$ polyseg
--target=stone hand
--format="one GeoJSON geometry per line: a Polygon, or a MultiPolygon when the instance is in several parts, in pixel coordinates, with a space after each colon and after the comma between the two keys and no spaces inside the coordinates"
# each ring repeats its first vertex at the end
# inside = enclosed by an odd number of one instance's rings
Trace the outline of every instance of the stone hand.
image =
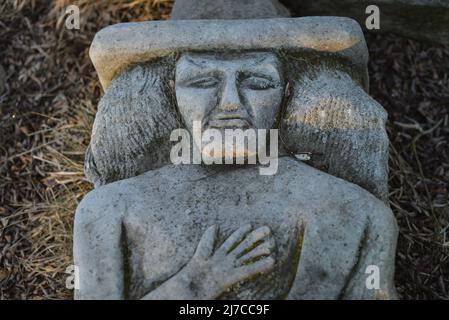
{"type": "Polygon", "coordinates": [[[183,278],[189,282],[191,288],[195,288],[195,295],[201,298],[210,299],[216,298],[221,294],[232,286],[242,281],[247,280],[261,273],[267,272],[273,268],[275,261],[271,255],[275,246],[274,239],[269,228],[265,226],[252,230],[251,225],[245,225],[231,234],[219,248],[214,251],[215,243],[218,231],[216,226],[209,227],[205,232],[200,240],[195,253],[191,260],[182,271],[183,278]]]}

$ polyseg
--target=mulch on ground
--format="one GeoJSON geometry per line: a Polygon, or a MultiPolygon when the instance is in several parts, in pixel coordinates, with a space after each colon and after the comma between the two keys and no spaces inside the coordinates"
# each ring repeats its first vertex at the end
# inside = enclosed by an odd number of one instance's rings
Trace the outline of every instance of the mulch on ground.
{"type": "MultiPolygon", "coordinates": [[[[63,10],[72,1],[60,0],[8,0],[0,6],[0,62],[7,75],[6,91],[0,95],[0,299],[64,299],[72,297],[72,291],[65,288],[66,268],[72,264],[71,243],[73,213],[78,202],[92,188],[83,175],[84,151],[89,141],[91,127],[101,92],[96,74],[88,57],[88,49],[95,32],[104,26],[119,22],[169,18],[171,1],[117,0],[109,1],[77,0],[81,10],[81,30],[68,30],[64,28],[63,10]]],[[[390,204],[401,226],[397,256],[396,284],[403,299],[449,299],[449,48],[405,39],[392,35],[371,35],[367,36],[371,57],[370,66],[371,93],[389,112],[388,130],[391,141],[390,172],[390,204]]]]}

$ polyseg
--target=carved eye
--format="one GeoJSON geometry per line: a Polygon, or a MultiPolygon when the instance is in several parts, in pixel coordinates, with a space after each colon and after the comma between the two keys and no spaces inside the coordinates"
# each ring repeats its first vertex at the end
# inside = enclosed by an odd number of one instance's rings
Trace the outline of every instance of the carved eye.
{"type": "Polygon", "coordinates": [[[264,77],[256,76],[250,76],[245,78],[240,81],[241,86],[253,90],[264,90],[272,88],[276,88],[277,84],[276,82],[264,77]]]}
{"type": "Polygon", "coordinates": [[[219,81],[217,78],[210,76],[206,76],[204,77],[196,78],[189,81],[188,80],[187,86],[195,88],[203,88],[203,89],[216,87],[219,83],[219,81]]]}

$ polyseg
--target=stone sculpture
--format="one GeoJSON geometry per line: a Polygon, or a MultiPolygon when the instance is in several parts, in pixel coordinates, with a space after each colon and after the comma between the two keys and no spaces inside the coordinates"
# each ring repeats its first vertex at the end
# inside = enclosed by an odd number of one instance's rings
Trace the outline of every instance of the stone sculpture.
{"type": "Polygon", "coordinates": [[[86,160],[86,174],[97,186],[79,205],[75,216],[74,254],[79,273],[77,299],[396,299],[393,280],[397,227],[393,214],[386,204],[388,140],[384,129],[386,114],[382,107],[367,95],[367,50],[360,27],[352,19],[331,17],[241,20],[166,21],[121,24],[109,27],[98,33],[91,47],[91,56],[106,92],[99,107],[86,160]],[[191,123],[196,120],[202,124],[201,129],[280,129],[279,166],[276,175],[259,175],[258,165],[175,165],[170,162],[171,132],[178,128],[192,129],[191,123]],[[374,265],[379,272],[378,287],[367,286],[367,270],[374,265]],[[294,155],[308,151],[312,157],[309,165],[300,161],[294,155]]]}

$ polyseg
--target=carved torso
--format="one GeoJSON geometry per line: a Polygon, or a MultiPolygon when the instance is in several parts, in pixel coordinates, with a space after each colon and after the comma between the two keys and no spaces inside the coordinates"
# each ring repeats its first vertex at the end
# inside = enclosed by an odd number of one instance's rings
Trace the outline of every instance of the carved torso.
{"type": "Polygon", "coordinates": [[[261,177],[255,167],[242,167],[221,171],[206,170],[198,166],[169,166],[95,190],[110,199],[109,207],[117,208],[113,215],[120,215],[123,223],[123,244],[126,253],[125,266],[126,279],[130,282],[125,297],[139,299],[178,272],[192,257],[199,240],[205,229],[213,224],[219,226],[218,245],[234,230],[243,224],[250,223],[255,227],[267,225],[271,228],[276,242],[275,258],[276,266],[273,271],[235,286],[221,298],[254,299],[309,298],[335,299],[344,297],[347,284],[357,263],[366,233],[368,215],[377,207],[382,207],[381,202],[362,189],[356,186],[288,158],[281,158],[278,175],[261,177]],[[315,188],[327,188],[327,193],[316,193],[315,188]],[[319,197],[323,194],[327,194],[327,198],[319,197]]]}

